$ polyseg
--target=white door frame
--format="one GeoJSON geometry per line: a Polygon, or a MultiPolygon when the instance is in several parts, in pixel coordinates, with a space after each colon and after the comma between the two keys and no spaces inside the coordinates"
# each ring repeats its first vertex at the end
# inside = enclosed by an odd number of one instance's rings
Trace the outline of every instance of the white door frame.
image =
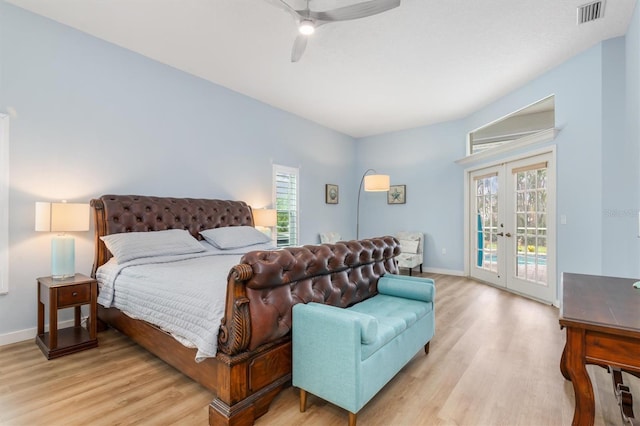
{"type": "MultiPolygon", "coordinates": [[[[556,146],[552,145],[546,147],[494,161],[475,165],[464,170],[464,271],[464,275],[470,277],[471,264],[470,247],[470,234],[471,230],[470,225],[470,185],[469,187],[470,176],[473,172],[505,163],[517,161],[544,154],[550,154],[552,158],[550,167],[554,176],[556,175],[556,146]]],[[[556,262],[555,256],[557,240],[556,236],[557,230],[556,225],[556,208],[548,216],[549,225],[553,227],[554,231],[549,236],[549,245],[553,244],[554,250],[553,258],[548,262],[552,265],[548,271],[549,282],[553,287],[555,295],[552,301],[553,305],[559,306],[557,286],[558,279],[555,266],[556,262]]],[[[554,197],[557,198],[556,188],[554,186],[553,191],[554,197]]],[[[554,178],[553,185],[557,185],[554,178]]],[[[534,298],[533,296],[525,295],[534,298]]]]}

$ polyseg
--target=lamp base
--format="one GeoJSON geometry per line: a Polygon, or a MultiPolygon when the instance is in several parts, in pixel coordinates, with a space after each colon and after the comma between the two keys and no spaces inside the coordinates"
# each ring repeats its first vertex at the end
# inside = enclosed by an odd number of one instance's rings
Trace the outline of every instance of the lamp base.
{"type": "Polygon", "coordinates": [[[75,272],[74,274],[62,275],[53,275],[50,277],[54,280],[59,281],[65,280],[71,278],[75,276],[75,272]]]}
{"type": "Polygon", "coordinates": [[[59,280],[75,276],[75,242],[74,238],[66,235],[59,235],[52,238],[52,242],[51,251],[52,255],[51,264],[51,274],[53,279],[59,280]]]}

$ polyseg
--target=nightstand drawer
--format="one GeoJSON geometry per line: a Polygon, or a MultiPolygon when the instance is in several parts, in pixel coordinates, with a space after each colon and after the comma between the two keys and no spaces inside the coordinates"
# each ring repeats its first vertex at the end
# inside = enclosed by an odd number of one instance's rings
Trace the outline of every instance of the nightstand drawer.
{"type": "Polygon", "coordinates": [[[86,284],[79,285],[75,285],[62,287],[57,290],[57,304],[60,309],[66,306],[74,306],[78,304],[85,304],[90,302],[91,298],[91,291],[90,293],[91,286],[86,284]]]}

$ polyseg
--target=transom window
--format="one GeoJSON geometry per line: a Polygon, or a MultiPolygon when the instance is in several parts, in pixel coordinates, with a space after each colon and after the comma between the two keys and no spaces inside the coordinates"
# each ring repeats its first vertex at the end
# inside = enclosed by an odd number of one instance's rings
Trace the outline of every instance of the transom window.
{"type": "Polygon", "coordinates": [[[546,98],[487,125],[473,131],[469,133],[469,140],[468,155],[476,154],[499,147],[506,144],[510,144],[541,132],[555,127],[555,103],[553,95],[546,98]]]}

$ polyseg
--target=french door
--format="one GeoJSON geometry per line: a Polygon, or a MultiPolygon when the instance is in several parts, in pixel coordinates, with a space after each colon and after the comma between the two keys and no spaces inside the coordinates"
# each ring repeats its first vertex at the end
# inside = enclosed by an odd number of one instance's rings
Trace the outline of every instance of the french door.
{"type": "Polygon", "coordinates": [[[553,153],[546,153],[469,172],[469,250],[469,271],[471,277],[550,303],[556,302],[555,245],[555,169],[553,153]]]}

